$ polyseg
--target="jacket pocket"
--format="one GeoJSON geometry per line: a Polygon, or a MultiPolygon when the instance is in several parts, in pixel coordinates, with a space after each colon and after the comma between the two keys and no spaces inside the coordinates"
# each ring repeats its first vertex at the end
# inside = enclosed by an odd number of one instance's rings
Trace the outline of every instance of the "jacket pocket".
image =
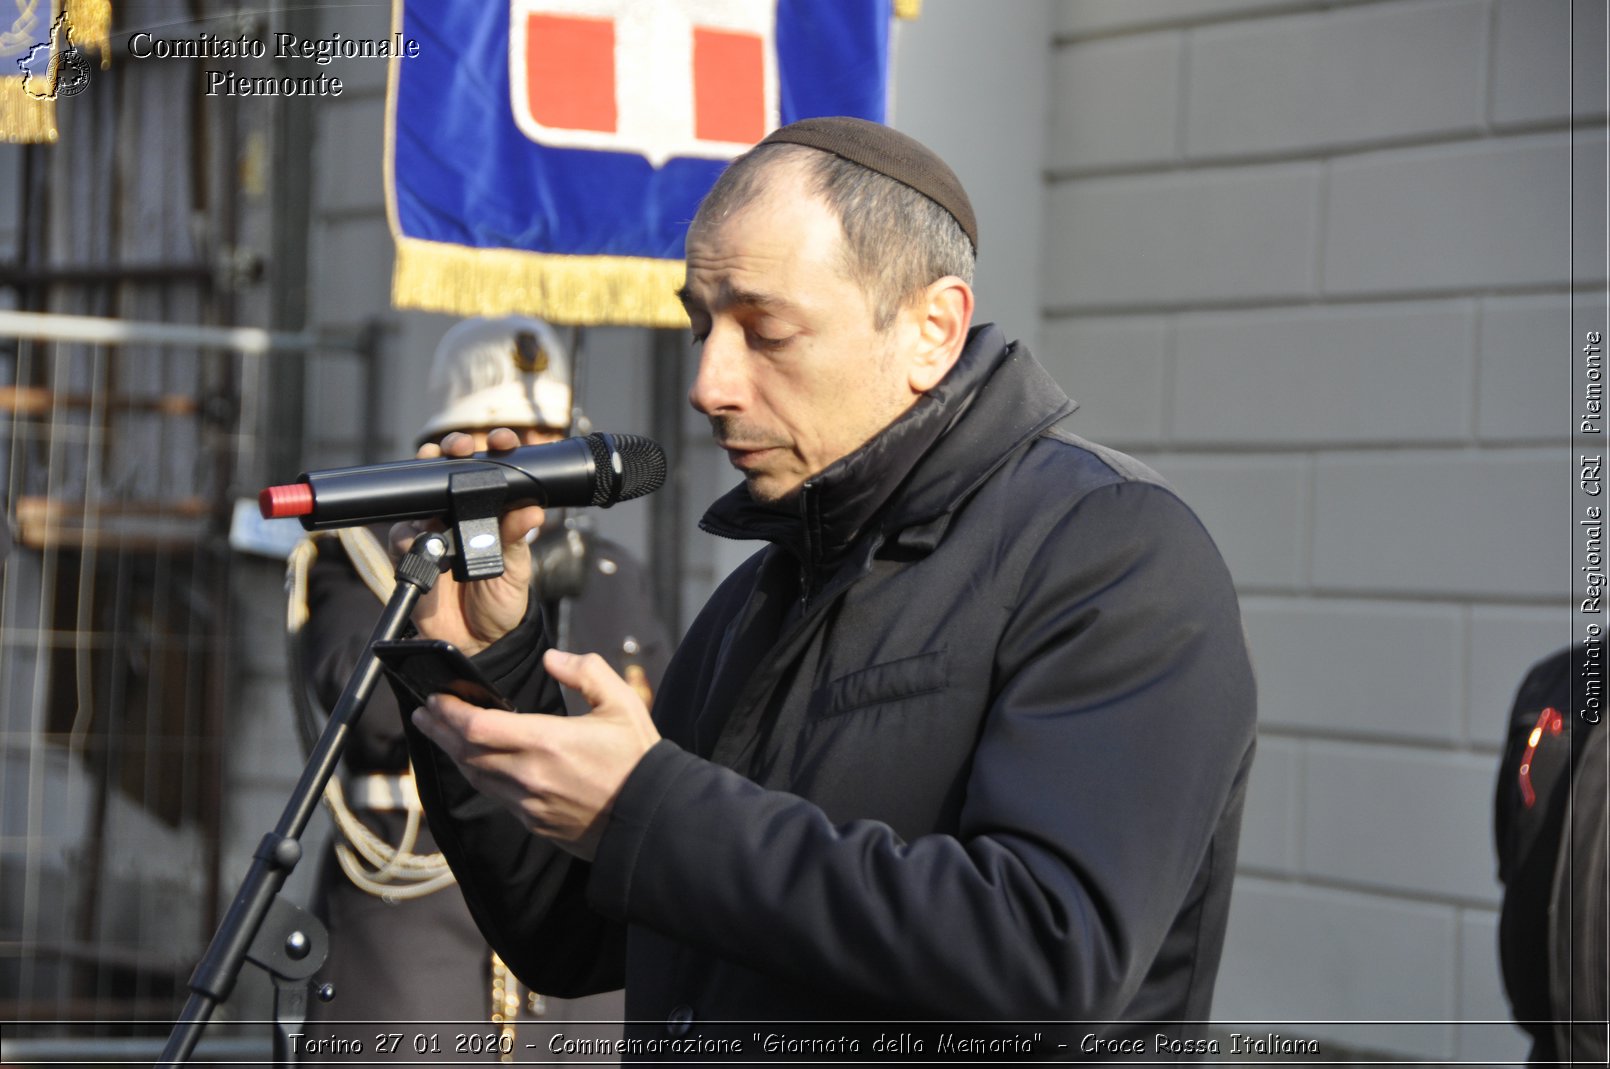
{"type": "Polygon", "coordinates": [[[948,685],[948,653],[944,648],[897,660],[870,666],[837,678],[818,691],[812,703],[812,716],[831,717],[867,707],[942,690],[948,685]]]}

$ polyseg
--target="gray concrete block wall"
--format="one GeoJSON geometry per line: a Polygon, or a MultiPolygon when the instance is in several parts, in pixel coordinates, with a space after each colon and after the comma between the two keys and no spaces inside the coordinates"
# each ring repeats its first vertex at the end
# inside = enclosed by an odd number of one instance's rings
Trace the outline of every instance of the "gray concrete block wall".
{"type": "Polygon", "coordinates": [[[1482,302],[1477,369],[1477,436],[1484,441],[1544,441],[1558,438],[1556,423],[1561,399],[1571,396],[1570,367],[1564,360],[1547,360],[1547,354],[1573,350],[1573,339],[1584,335],[1594,322],[1604,323],[1606,309],[1603,296],[1580,293],[1573,297],[1562,295],[1492,299],[1482,302]]]}
{"type": "Polygon", "coordinates": [[[1324,219],[1323,279],[1325,292],[1339,295],[1571,285],[1569,252],[1574,241],[1603,233],[1603,199],[1590,191],[1603,188],[1604,136],[1559,131],[1529,136],[1485,138],[1432,147],[1369,153],[1332,163],[1324,219]],[[1573,181],[1583,193],[1572,203],[1573,181]]]}
{"type": "Polygon", "coordinates": [[[1057,239],[1049,243],[1045,301],[1053,311],[1103,310],[1233,302],[1292,301],[1309,297],[1314,292],[1321,169],[1307,162],[1264,167],[1154,173],[1053,182],[1049,196],[1049,223],[1057,239]],[[1091,255],[1094,249],[1107,253],[1099,259],[1091,255]]]}
{"type": "Polygon", "coordinates": [[[1264,14],[1301,11],[1319,6],[1311,0],[1070,0],[1063,0],[1058,6],[1056,26],[1060,38],[1071,39],[1081,36],[1112,35],[1166,26],[1207,24],[1219,19],[1232,19],[1264,14]]]}
{"type": "Polygon", "coordinates": [[[1335,737],[1361,738],[1377,742],[1412,741],[1451,746],[1461,741],[1463,722],[1461,712],[1463,627],[1459,610],[1453,606],[1380,600],[1307,599],[1246,595],[1242,615],[1249,641],[1260,656],[1258,676],[1262,726],[1335,737]],[[1359,663],[1370,664],[1368,676],[1358,673],[1359,663]]]}
{"type": "Polygon", "coordinates": [[[1306,1021],[1287,1030],[1351,1048],[1415,1057],[1518,1061],[1526,1046],[1512,1025],[1416,1024],[1507,1019],[1498,967],[1491,799],[1504,720],[1526,667],[1569,641],[1572,339],[1604,326],[1605,7],[1581,0],[1065,0],[1057,6],[1048,138],[1044,360],[1081,404],[1075,429],[1152,463],[1196,509],[1222,548],[1239,589],[1260,687],[1260,750],[1249,791],[1237,893],[1214,1013],[1226,1021],[1306,1021]]]}
{"type": "Polygon", "coordinates": [[[1290,17],[1239,20],[1194,32],[1186,91],[1185,151],[1192,158],[1228,157],[1476,131],[1484,117],[1481,87],[1487,49],[1488,15],[1484,4],[1460,0],[1429,3],[1368,5],[1353,9],[1297,13],[1290,17]]]}
{"type": "Polygon", "coordinates": [[[1108,93],[1122,95],[1128,102],[1124,114],[1067,109],[1052,112],[1053,134],[1047,148],[1049,166],[1093,168],[1169,160],[1176,150],[1176,113],[1180,103],[1179,79],[1183,34],[1162,32],[1109,42],[1073,44],[1055,70],[1054,99],[1078,101],[1108,93]]]}
{"type": "Polygon", "coordinates": [[[1270,1022],[1286,1035],[1305,1035],[1358,1048],[1364,1043],[1411,1058],[1440,1058],[1452,1052],[1455,1029],[1450,1025],[1384,1024],[1364,1030],[1345,1021],[1450,1021],[1459,1011],[1453,964],[1458,958],[1460,913],[1455,909],[1403,898],[1244,875],[1234,893],[1230,924],[1236,938],[1222,962],[1214,1018],[1237,1022],[1270,1022]],[[1447,983],[1425,983],[1426,962],[1450,962],[1447,983]]]}
{"type": "Polygon", "coordinates": [[[1496,126],[1554,120],[1576,113],[1588,118],[1604,110],[1606,74],[1602,48],[1606,26],[1606,5],[1579,0],[1497,0],[1495,22],[1490,119],[1496,126]]]}
{"type": "Polygon", "coordinates": [[[1468,435],[1474,367],[1472,344],[1476,320],[1473,301],[1349,306],[1332,308],[1184,315],[1178,321],[1171,424],[1176,444],[1279,443],[1456,442],[1468,435]]]}

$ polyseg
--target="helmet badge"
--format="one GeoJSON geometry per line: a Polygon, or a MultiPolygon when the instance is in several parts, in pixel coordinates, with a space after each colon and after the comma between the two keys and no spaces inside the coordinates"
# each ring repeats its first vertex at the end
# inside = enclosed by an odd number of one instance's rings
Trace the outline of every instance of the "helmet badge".
{"type": "Polygon", "coordinates": [[[514,338],[514,343],[511,355],[516,368],[523,373],[541,373],[547,371],[549,364],[549,355],[543,348],[535,332],[526,330],[516,331],[514,338]]]}

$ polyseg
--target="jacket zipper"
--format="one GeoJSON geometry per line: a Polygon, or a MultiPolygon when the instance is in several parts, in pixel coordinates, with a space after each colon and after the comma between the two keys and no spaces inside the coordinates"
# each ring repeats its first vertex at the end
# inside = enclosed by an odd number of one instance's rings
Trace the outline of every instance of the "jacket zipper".
{"type": "Polygon", "coordinates": [[[801,523],[804,536],[804,552],[800,567],[800,607],[802,615],[808,609],[811,591],[812,560],[815,556],[813,532],[810,520],[810,498],[815,488],[815,484],[809,480],[802,484],[800,496],[800,509],[801,523]]]}

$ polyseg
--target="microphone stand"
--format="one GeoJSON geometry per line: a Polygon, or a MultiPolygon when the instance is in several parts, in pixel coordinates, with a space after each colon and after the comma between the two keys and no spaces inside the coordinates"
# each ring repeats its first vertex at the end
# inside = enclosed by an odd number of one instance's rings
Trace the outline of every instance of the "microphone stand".
{"type": "MultiPolygon", "coordinates": [[[[273,831],[263,836],[247,874],[212,941],[189,981],[190,995],[157,1064],[170,1066],[188,1061],[215,1007],[229,997],[247,959],[266,969],[275,980],[275,1061],[288,1065],[290,1032],[305,1020],[309,980],[323,964],[328,948],[328,934],[320,920],[279,895],[302,853],[300,839],[338,762],[350,731],[377,683],[381,667],[371,648],[366,648],[329,718],[273,831]]],[[[451,555],[450,534],[431,533],[420,536],[396,567],[397,584],[371,636],[370,644],[399,637],[419,600],[433,586],[443,564],[451,555]]],[[[452,557],[456,572],[462,559],[452,557]]]]}

